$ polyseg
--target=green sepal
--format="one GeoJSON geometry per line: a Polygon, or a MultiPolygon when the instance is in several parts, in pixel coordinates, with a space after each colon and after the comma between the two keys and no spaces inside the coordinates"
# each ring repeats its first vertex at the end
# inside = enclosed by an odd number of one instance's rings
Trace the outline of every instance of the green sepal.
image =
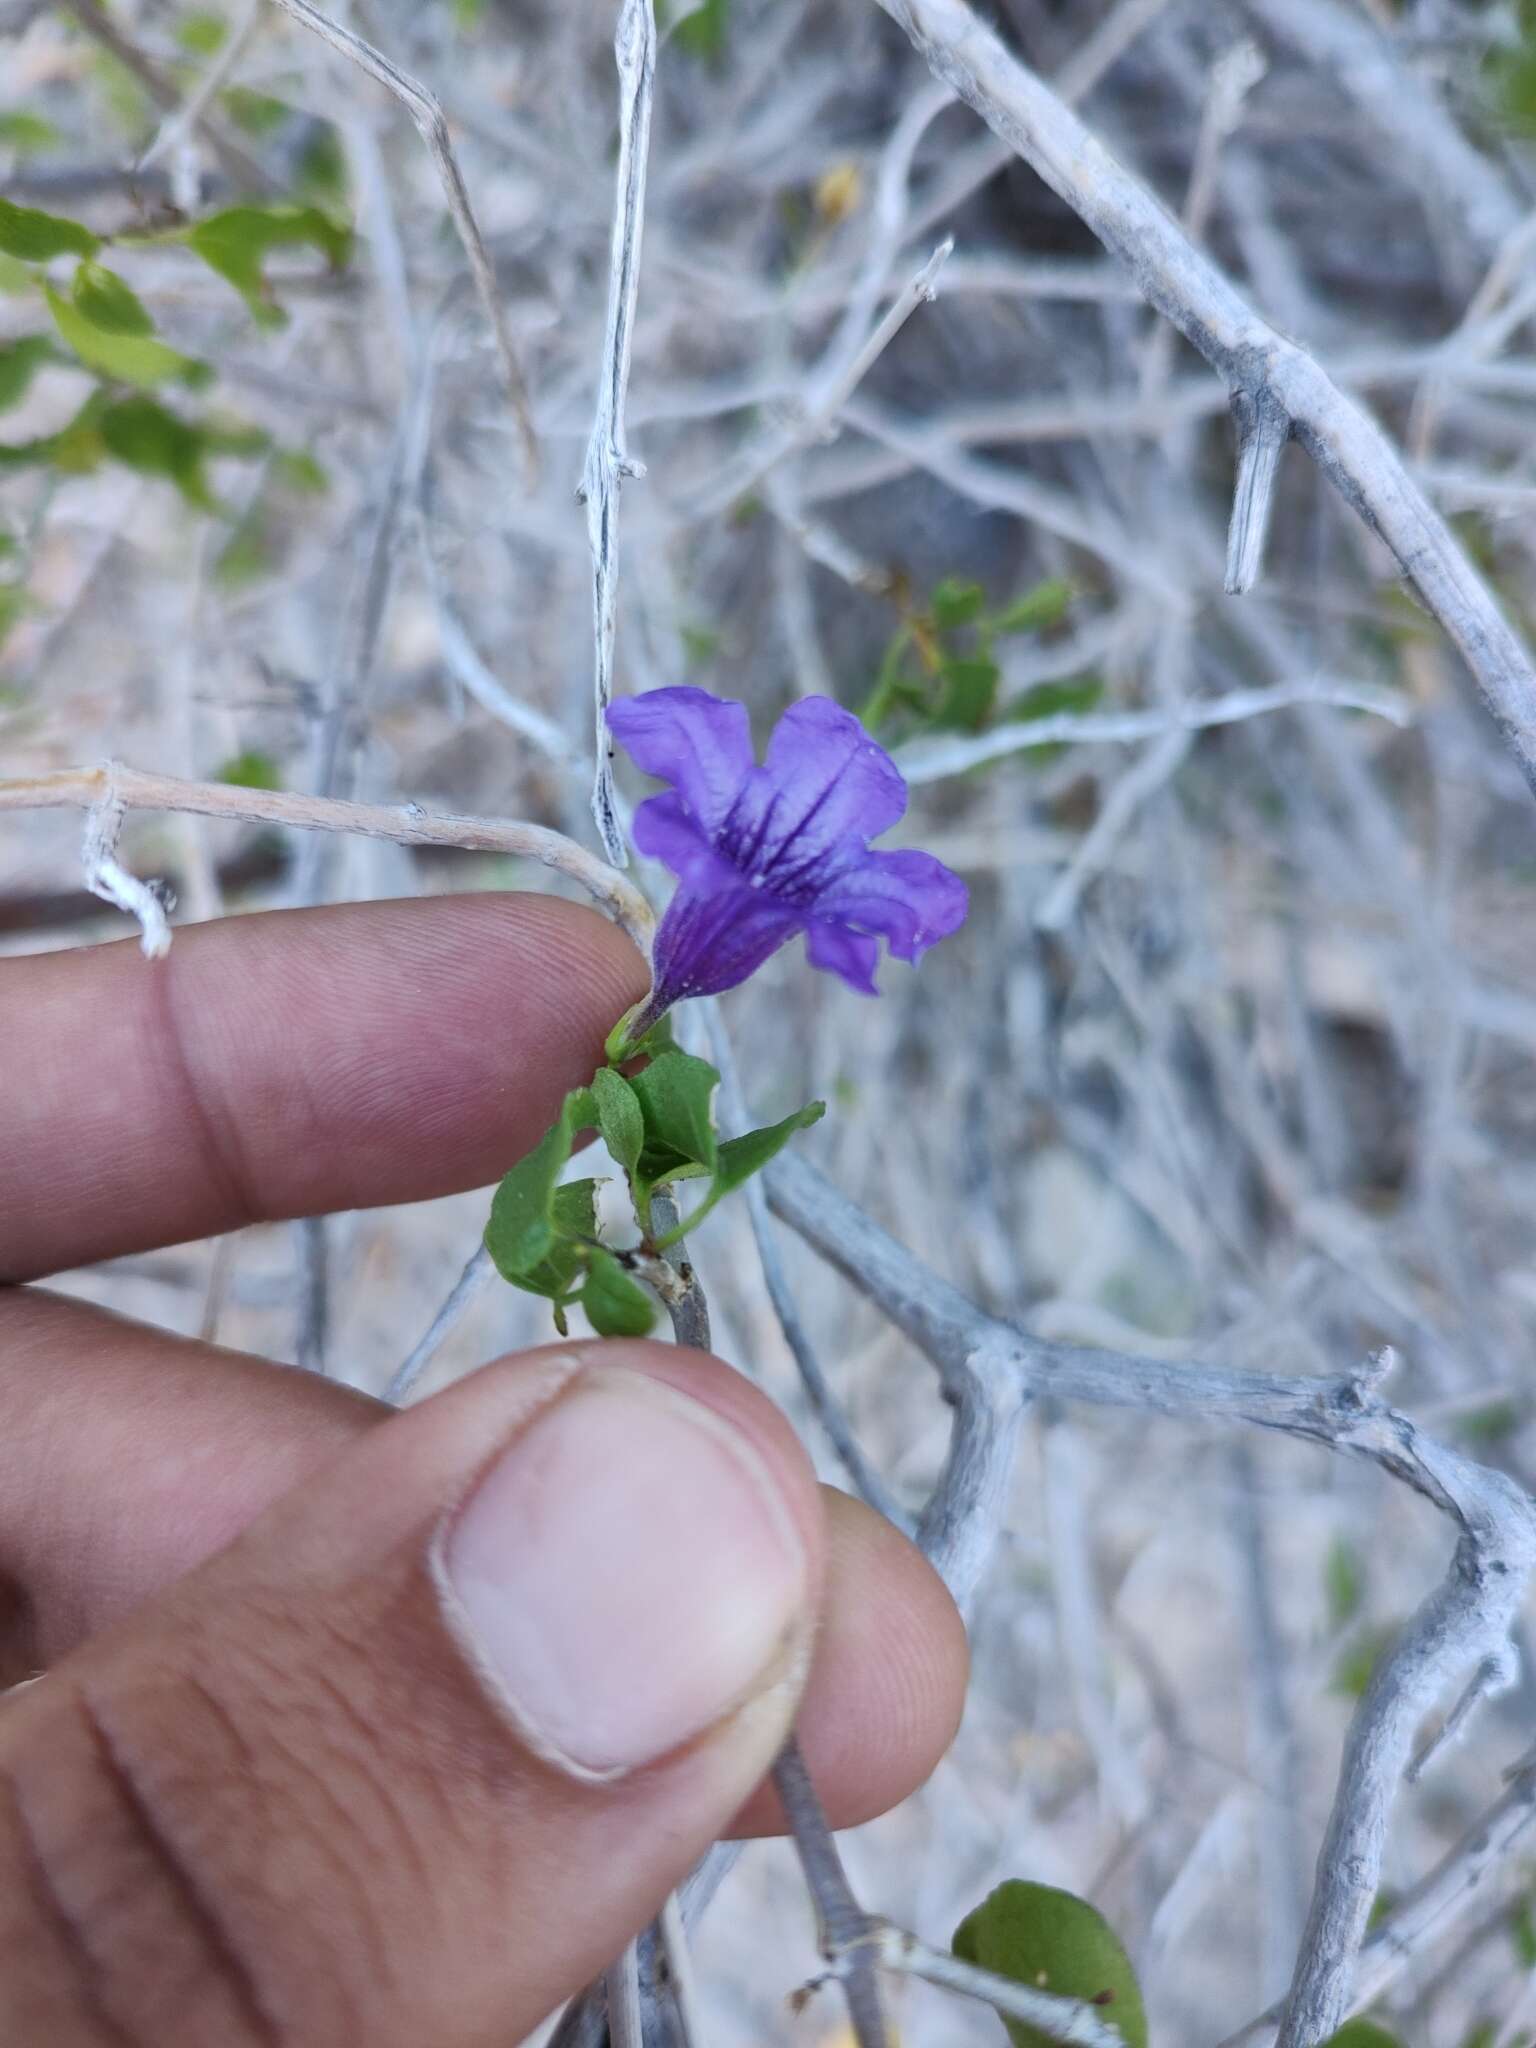
{"type": "Polygon", "coordinates": [[[650,1333],[656,1318],[651,1299],[612,1253],[599,1247],[587,1253],[586,1277],[580,1295],[581,1306],[597,1334],[607,1337],[639,1337],[650,1333]]]}
{"type": "Polygon", "coordinates": [[[674,1048],[675,1042],[670,1013],[663,1014],[636,1039],[630,1035],[636,1021],[647,1005],[643,1001],[626,1012],[609,1034],[605,1043],[605,1060],[611,1066],[620,1066],[638,1057],[653,1057],[674,1048]]]}
{"type": "MultiPolygon", "coordinates": [[[[1128,2048],[1148,2048],[1147,2016],[1134,1972],[1120,1940],[1093,1906],[1067,1891],[1015,1879],[999,1886],[961,1924],[954,1935],[953,1951],[961,1959],[1032,1988],[1093,2004],[1099,2017],[1119,2031],[1128,2048]]],[[[1024,2020],[1004,2016],[1004,2024],[1016,2048],[1050,2048],[1050,2038],[1024,2020]]]]}

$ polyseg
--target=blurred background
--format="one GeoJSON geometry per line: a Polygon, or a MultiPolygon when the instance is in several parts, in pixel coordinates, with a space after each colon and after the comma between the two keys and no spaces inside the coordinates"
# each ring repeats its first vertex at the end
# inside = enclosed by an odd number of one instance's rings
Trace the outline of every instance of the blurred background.
{"type": "MultiPolygon", "coordinates": [[[[904,841],[933,849],[971,884],[968,928],[869,1003],[785,953],[722,1007],[758,1121],[820,1094],[831,1113],[800,1145],[842,1188],[983,1306],[1052,1338],[1296,1374],[1346,1371],[1384,1342],[1402,1354],[1389,1394],[1420,1423],[1531,1484],[1536,1323],[1536,812],[1459,662],[1382,547],[1297,447],[1286,452],[1265,574],[1252,596],[1222,595],[1233,441],[1224,388],[1059,200],[936,81],[872,0],[672,0],[662,18],[628,420],[618,604],[618,688],[689,682],[747,701],[761,734],[796,694],[826,691],[862,712],[913,783],[904,841]],[[950,236],[928,303],[909,287],[950,236]]],[[[437,94],[488,255],[539,450],[535,472],[432,154],[399,100],[272,4],[0,0],[0,195],[90,231],[58,255],[0,255],[0,775],[96,764],[543,821],[596,846],[589,811],[593,597],[579,479],[603,354],[618,127],[611,4],[357,0],[336,16],[437,94]]],[[[1448,1525],[1375,1468],[1299,1444],[1136,1414],[1038,1410],[1027,1424],[1012,1515],[975,1602],[973,1695],[960,1741],[925,1794],[846,1844],[862,1899],[936,1941],[1002,1876],[1083,1891],[1114,1921],[1142,1973],[1157,2043],[1215,2044],[1285,1989],[1348,1717],[1385,1642],[1447,1565],[1448,1525]]],[[[996,24],[1281,328],[1382,419],[1528,643],[1536,629],[1536,9],[1442,0],[1001,0],[996,24]]],[[[126,1312],[382,1388],[447,1298],[484,1224],[485,1192],[121,1261],[64,1283],[126,1312]]],[[[553,884],[544,871],[480,856],[134,814],[120,856],[176,893],[178,922],[308,901],[553,884]]],[[[1534,1876],[1517,1851],[1400,1974],[1385,2003],[1406,2048],[1513,2048],[1536,2031],[1534,1876]]],[[[777,1845],[750,1850],[703,1926],[698,1957],[716,2044],[843,2040],[836,1994],[786,2002],[817,1965],[794,1861],[777,1845]]],[[[784,1231],[792,1285],[855,1431],[909,1508],[933,1486],[950,1424],[930,1366],[784,1231]]],[[[1518,1680],[1398,1803],[1386,1877],[1401,1892],[1453,1844],[1531,1744],[1536,1673],[1518,1680]]],[[[124,936],[125,920],[83,891],[75,813],[0,816],[0,949],[20,952],[124,936]]],[[[695,1240],[722,1353],[762,1377],[824,1459],[738,1203],[695,1240]]],[[[491,1281],[433,1355],[426,1387],[547,1329],[540,1305],[491,1281]]],[[[1001,2042],[991,2014],[912,1986],[899,2003],[908,2042],[1001,2042]]]]}

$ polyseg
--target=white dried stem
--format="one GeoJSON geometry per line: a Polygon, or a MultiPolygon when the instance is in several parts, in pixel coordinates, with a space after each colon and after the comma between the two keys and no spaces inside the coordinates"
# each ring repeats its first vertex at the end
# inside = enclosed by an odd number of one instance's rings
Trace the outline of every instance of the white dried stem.
{"type": "Polygon", "coordinates": [[[584,504],[593,565],[595,732],[594,817],[605,852],[616,867],[626,866],[628,856],[615,802],[607,711],[612,698],[617,614],[619,492],[625,477],[642,477],[645,468],[628,455],[625,443],[625,404],[630,374],[643,223],[657,32],[652,0],[622,0],[614,46],[619,79],[619,144],[606,325],[596,411],[578,495],[584,504]]]}
{"type": "Polygon", "coordinates": [[[1403,730],[1414,722],[1414,706],[1399,692],[1369,684],[1324,678],[1308,678],[1301,681],[1234,691],[1218,697],[1140,711],[1058,714],[1036,720],[1013,722],[988,733],[917,743],[900,751],[900,766],[909,785],[927,783],[1018,752],[1044,746],[1125,743],[1159,738],[1171,731],[1198,732],[1305,705],[1324,705],[1370,713],[1403,730]]]}
{"type": "Polygon", "coordinates": [[[876,1953],[883,1968],[919,1978],[957,1994],[986,2003],[1003,2016],[1021,2021],[1046,2040],[1070,2048],[1124,2048],[1125,2037],[1113,2021],[1111,2009],[1018,1983],[931,1947],[892,1925],[881,1925],[875,1936],[876,1953]]]}
{"type": "Polygon", "coordinates": [[[1236,477],[1229,531],[1225,584],[1227,594],[1242,595],[1253,589],[1261,569],[1282,452],[1292,433],[1291,419],[1272,393],[1262,388],[1256,392],[1234,389],[1231,402],[1238,439],[1236,477]]]}
{"type": "Polygon", "coordinates": [[[120,792],[118,774],[104,770],[99,796],[89,799],[81,854],[85,884],[92,894],[121,909],[136,920],[140,926],[142,951],[149,960],[161,957],[170,949],[171,933],[165,903],[155,889],[137,879],[115,859],[115,850],[128,805],[120,792]]]}
{"type": "Polygon", "coordinates": [[[476,1248],[428,1328],[385,1387],[382,1399],[393,1406],[405,1401],[469,1306],[481,1291],[494,1269],[487,1248],[481,1243],[476,1248]]]}
{"type": "MultiPolygon", "coordinates": [[[[448,846],[533,859],[575,881],[627,934],[648,959],[655,923],[654,912],[633,884],[566,836],[535,824],[429,812],[419,805],[387,806],[195,782],[114,766],[74,770],[0,781],[0,812],[58,808],[96,809],[104,803],[128,810],[179,812],[250,823],[280,825],[299,830],[343,833],[408,845],[448,846]]],[[[152,927],[161,952],[170,939],[153,921],[154,913],[134,895],[130,901],[107,891],[122,885],[101,871],[102,892],[145,924],[147,951],[152,927]]],[[[125,877],[135,892],[145,890],[125,877]]]]}
{"type": "Polygon", "coordinates": [[[611,2048],[645,2048],[641,2006],[638,1942],[630,1942],[606,1973],[608,2028],[611,2048]]]}
{"type": "Polygon", "coordinates": [[[178,109],[168,114],[135,165],[136,176],[179,147],[199,122],[243,55],[260,14],[262,0],[246,0],[242,10],[196,84],[178,109]]]}
{"type": "Polygon", "coordinates": [[[928,62],[1131,269],[1144,296],[1182,331],[1235,391],[1264,395],[1279,408],[1330,481],[1374,526],[1459,649],[1501,731],[1536,789],[1536,668],[1489,589],[1415,483],[1381,427],[1337,388],[1310,354],[1259,317],[1228,278],[1196,247],[1159,201],[1113,157],[1061,99],[1025,66],[962,0],[879,0],[928,62]]]}
{"type": "Polygon", "coordinates": [[[445,200],[466,257],[478,297],[493,334],[506,393],[515,420],[530,478],[538,475],[539,453],[526,380],[513,344],[490,259],[450,139],[446,118],[437,96],[359,36],[303,0],[273,0],[275,4],[382,85],[404,106],[428,150],[441,183],[445,200]]]}
{"type": "Polygon", "coordinates": [[[657,1924],[661,1951],[665,1966],[681,2048],[704,2048],[705,2035],[688,1934],[678,1896],[674,1893],[668,1895],[657,1924]]]}

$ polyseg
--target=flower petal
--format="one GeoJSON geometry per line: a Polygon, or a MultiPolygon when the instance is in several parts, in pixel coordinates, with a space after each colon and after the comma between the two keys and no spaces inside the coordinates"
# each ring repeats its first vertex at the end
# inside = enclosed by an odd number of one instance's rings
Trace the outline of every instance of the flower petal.
{"type": "Polygon", "coordinates": [[[823,918],[813,918],[806,927],[806,951],[811,964],[819,969],[837,974],[856,991],[870,995],[879,994],[875,976],[879,958],[879,940],[823,918]]]}
{"type": "Polygon", "coordinates": [[[737,880],[731,888],[697,890],[686,883],[679,885],[658,927],[653,951],[654,991],[650,1006],[658,1013],[678,1000],[721,992],[745,980],[803,925],[804,919],[769,895],[737,880]]]}
{"type": "Polygon", "coordinates": [[[707,833],[713,833],[724,821],[755,763],[746,707],[691,686],[673,686],[614,702],[608,712],[609,728],[644,772],[671,784],[707,833]]]}
{"type": "Polygon", "coordinates": [[[633,817],[633,841],[640,852],[663,862],[681,882],[702,893],[739,888],[742,878],[718,852],[690,809],[676,792],[668,792],[648,799],[638,806],[633,817]]]}
{"type": "Polygon", "coordinates": [[[917,850],[904,849],[890,852],[868,851],[839,867],[817,895],[813,908],[817,923],[826,921],[885,937],[892,955],[915,961],[925,949],[960,928],[969,909],[967,884],[933,856],[917,850]]]}
{"type": "Polygon", "coordinates": [[[745,783],[722,840],[722,848],[746,871],[764,875],[773,887],[795,897],[809,896],[817,879],[816,870],[852,840],[868,841],[896,822],[906,809],[906,785],[896,766],[853,715],[827,697],[808,697],[791,706],[782,716],[768,746],[764,763],[745,783]]]}

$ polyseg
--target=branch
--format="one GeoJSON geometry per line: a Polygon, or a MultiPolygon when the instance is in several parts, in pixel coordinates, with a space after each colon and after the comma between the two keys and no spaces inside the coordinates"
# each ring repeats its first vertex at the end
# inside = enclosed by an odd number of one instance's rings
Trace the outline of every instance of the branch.
{"type": "Polygon", "coordinates": [[[492,330],[506,392],[515,419],[530,477],[538,476],[539,450],[531,413],[527,385],[507,325],[493,269],[452,147],[442,104],[432,92],[355,33],[331,19],[304,0],[275,0],[276,5],[377,81],[405,107],[436,167],[449,211],[467,259],[478,298],[492,330]]]}
{"type": "Polygon", "coordinates": [[[1036,1397],[1138,1409],[1191,1419],[1243,1422],[1367,1458],[1434,1505],[1457,1528],[1456,1548],[1445,1580],[1429,1594],[1373,1677],[1349,1727],[1301,1953],[1281,2033],[1281,2048],[1312,2048],[1340,2025],[1380,1871],[1391,1806],[1409,1765],[1416,1730],[1439,1701],[1490,1659],[1499,1660],[1536,1562],[1536,1504],[1513,1480],[1428,1437],[1378,1395],[1390,1353],[1358,1372],[1327,1378],[1285,1377],[1049,1343],[974,1307],[801,1160],[779,1160],[766,1171],[772,1206],[914,1341],[935,1366],[957,1412],[945,1472],[920,1524],[920,1541],[962,1599],[971,1590],[1005,1518],[1016,1436],[1026,1404],[1036,1397]]]}
{"type": "MultiPolygon", "coordinates": [[[[407,845],[447,846],[532,859],[575,880],[648,957],[655,920],[651,908],[634,885],[563,834],[535,824],[429,812],[416,803],[387,806],[180,780],[111,764],[99,769],[78,769],[0,781],[0,812],[73,807],[119,817],[129,809],[183,813],[305,830],[345,833],[407,845]]],[[[141,919],[144,950],[152,956],[169,944],[162,907],[112,894],[108,898],[141,919]]],[[[119,880],[112,886],[146,890],[110,862],[119,880]]]]}
{"type": "Polygon", "coordinates": [[[618,502],[623,479],[644,476],[644,466],[627,455],[624,416],[630,371],[643,220],[656,47],[656,27],[652,0],[622,0],[614,42],[620,89],[620,127],[606,328],[596,412],[577,497],[584,503],[593,564],[595,724],[594,818],[608,859],[621,868],[628,859],[615,801],[606,714],[613,692],[613,662],[617,620],[618,502]]]}
{"type": "MultiPolygon", "coordinates": [[[[1460,650],[1498,726],[1536,789],[1536,668],[1491,593],[1413,480],[1386,435],[1369,415],[1338,390],[1310,354],[1257,316],[1227,277],[1194,245],[1162,204],[1107,151],[1069,108],[960,0],[879,0],[929,63],[1131,269],[1145,298],[1178,327],[1226,381],[1231,392],[1284,418],[1336,488],[1374,526],[1460,650]]],[[[1252,556],[1252,513],[1263,509],[1256,495],[1243,521],[1237,553],[1246,567],[1252,556]]],[[[1263,481],[1252,461],[1249,484],[1263,481]]]]}

